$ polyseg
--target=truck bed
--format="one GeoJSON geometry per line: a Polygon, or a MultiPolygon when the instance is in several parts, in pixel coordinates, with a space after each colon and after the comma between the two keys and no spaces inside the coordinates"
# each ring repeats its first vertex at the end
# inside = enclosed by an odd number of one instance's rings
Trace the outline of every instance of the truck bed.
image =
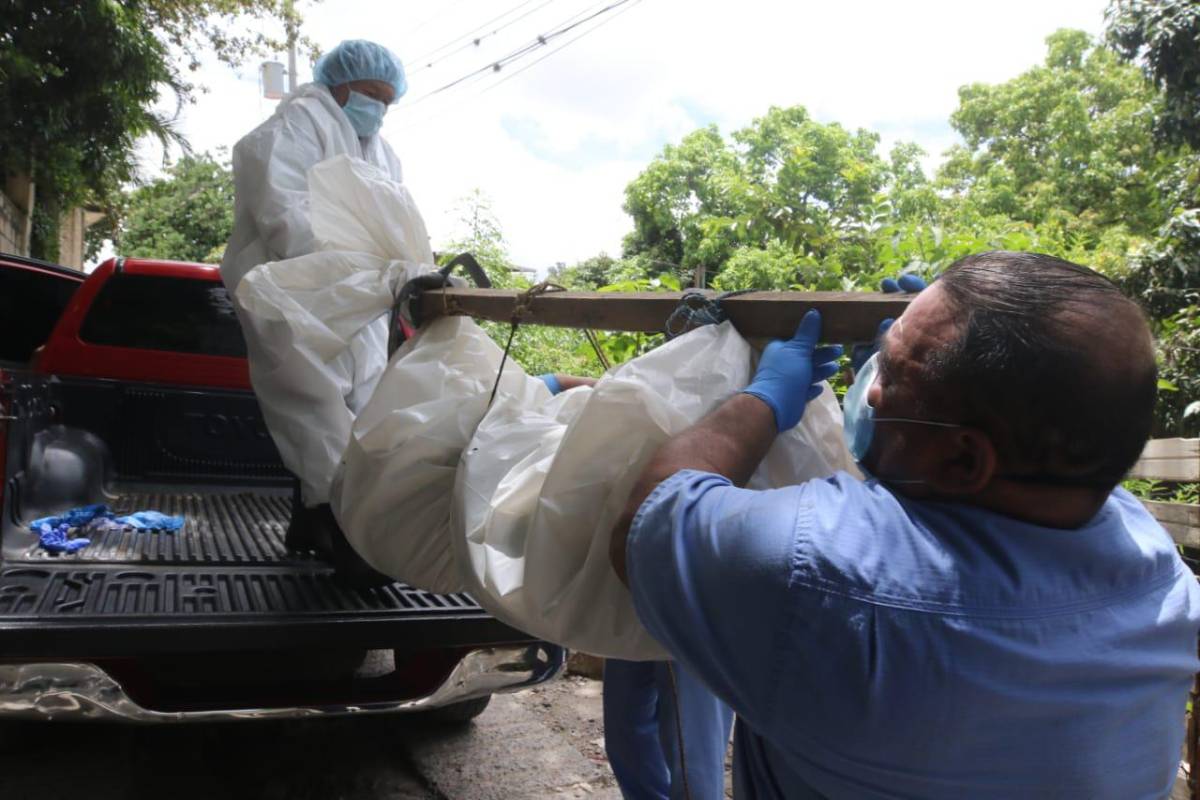
{"type": "Polygon", "coordinates": [[[281,647],[396,646],[403,641],[420,641],[424,647],[527,641],[528,637],[495,621],[465,594],[436,595],[396,583],[375,589],[351,590],[336,581],[332,568],[314,555],[286,550],[283,541],[292,503],[289,489],[269,488],[251,491],[170,491],[169,487],[116,487],[107,500],[118,513],[149,509],[185,516],[185,527],[177,532],[109,531],[75,554],[52,554],[40,548],[36,536],[7,516],[3,524],[3,565],[0,569],[0,626],[8,652],[40,657],[74,657],[281,647]]]}
{"type": "Polygon", "coordinates": [[[149,533],[128,529],[91,536],[91,544],[74,554],[60,555],[47,552],[40,547],[36,535],[18,528],[5,533],[4,562],[47,562],[82,561],[90,563],[151,564],[205,563],[210,564],[282,563],[310,566],[314,559],[310,555],[287,551],[284,545],[284,535],[290,514],[291,496],[286,490],[264,490],[249,492],[181,492],[162,487],[145,489],[130,488],[113,496],[108,503],[118,515],[148,509],[185,517],[184,529],[174,533],[149,533]]]}

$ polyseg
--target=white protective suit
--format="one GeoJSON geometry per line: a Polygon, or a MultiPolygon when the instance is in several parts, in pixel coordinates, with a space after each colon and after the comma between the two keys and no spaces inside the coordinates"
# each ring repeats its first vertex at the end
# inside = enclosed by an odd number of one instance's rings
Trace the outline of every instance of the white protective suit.
{"type": "MultiPolygon", "coordinates": [[[[428,323],[392,357],[368,402],[350,423],[330,495],[330,505],[348,541],[371,567],[416,587],[440,593],[466,591],[495,617],[540,638],[605,656],[637,660],[665,658],[664,651],[639,624],[629,595],[608,562],[610,532],[636,477],[659,443],[679,432],[750,382],[755,360],[753,349],[729,323],[698,329],[609,372],[594,388],[580,387],[552,396],[545,384],[510,359],[497,383],[503,351],[474,320],[443,316],[428,323]]],[[[366,163],[340,155],[309,171],[311,218],[318,250],[310,255],[259,265],[244,278],[235,294],[245,316],[264,328],[259,345],[296,392],[330,384],[330,367],[358,332],[388,307],[404,282],[430,269],[424,227],[398,225],[397,220],[419,221],[404,185],[387,180],[366,163]]],[[[750,484],[757,488],[787,485],[853,466],[841,436],[841,412],[831,389],[809,404],[800,426],[778,438],[750,484]]],[[[327,435],[329,407],[296,394],[292,419],[314,437],[327,435]]]]}
{"type": "MultiPolygon", "coordinates": [[[[308,255],[322,247],[312,228],[308,173],[314,165],[340,155],[364,160],[397,184],[402,181],[402,167],[391,147],[378,135],[361,140],[325,85],[313,83],[303,85],[281,100],[273,116],[236,143],[232,156],[236,192],[234,228],[221,265],[221,275],[232,296],[246,274],[259,265],[308,255]]],[[[300,477],[304,502],[308,507],[328,502],[330,482],[342,454],[355,415],[370,396],[386,363],[387,325],[386,314],[364,327],[328,365],[304,364],[280,343],[287,335],[280,322],[253,318],[239,301],[238,309],[248,347],[251,379],[267,425],[287,467],[300,477]]],[[[411,201],[400,213],[416,219],[395,219],[397,226],[420,231],[408,244],[414,252],[387,255],[432,264],[428,241],[414,241],[424,235],[424,224],[411,201]]]]}

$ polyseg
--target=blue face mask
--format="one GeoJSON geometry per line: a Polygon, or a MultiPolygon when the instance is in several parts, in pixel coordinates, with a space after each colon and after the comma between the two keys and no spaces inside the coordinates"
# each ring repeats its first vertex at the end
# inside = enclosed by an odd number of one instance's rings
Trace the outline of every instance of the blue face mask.
{"type": "Polygon", "coordinates": [[[844,425],[844,438],[848,449],[855,461],[861,464],[870,448],[874,429],[874,412],[867,400],[868,389],[876,381],[878,353],[874,353],[865,363],[856,375],[853,383],[846,391],[843,403],[844,425]]]}
{"type": "MultiPolygon", "coordinates": [[[[848,449],[852,456],[861,466],[871,446],[876,422],[899,422],[939,427],[962,427],[957,424],[895,417],[877,418],[867,399],[868,393],[877,378],[879,352],[870,357],[856,376],[854,382],[846,392],[843,403],[844,423],[844,438],[848,449]]],[[[921,482],[895,480],[891,482],[921,482]]]]}
{"type": "Polygon", "coordinates": [[[385,104],[358,92],[351,90],[347,102],[342,108],[359,137],[364,138],[374,135],[380,128],[387,108],[385,104]]]}

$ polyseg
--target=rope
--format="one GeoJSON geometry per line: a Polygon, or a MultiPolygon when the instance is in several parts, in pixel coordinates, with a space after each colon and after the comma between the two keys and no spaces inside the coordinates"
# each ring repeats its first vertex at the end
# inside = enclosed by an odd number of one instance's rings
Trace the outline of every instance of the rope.
{"type": "Polygon", "coordinates": [[[596,334],[592,329],[585,329],[584,332],[587,339],[594,351],[605,372],[611,368],[611,364],[607,356],[603,350],[596,334]]]}
{"type": "Polygon", "coordinates": [[[488,403],[489,409],[496,396],[505,366],[507,362],[515,335],[520,324],[526,315],[531,314],[534,298],[544,294],[565,291],[565,287],[549,281],[542,281],[518,295],[514,302],[513,310],[510,316],[510,322],[511,326],[498,371],[488,403]]]}
{"type": "Polygon", "coordinates": [[[532,286],[516,298],[511,318],[513,324],[519,324],[527,314],[531,312],[533,300],[539,295],[556,292],[566,291],[566,287],[549,281],[542,281],[532,286]]]}
{"type": "Polygon", "coordinates": [[[711,324],[718,324],[728,319],[726,311],[721,304],[723,300],[755,290],[738,290],[711,297],[700,290],[692,289],[684,292],[678,304],[666,321],[664,331],[668,340],[672,339],[694,328],[711,324]]]}

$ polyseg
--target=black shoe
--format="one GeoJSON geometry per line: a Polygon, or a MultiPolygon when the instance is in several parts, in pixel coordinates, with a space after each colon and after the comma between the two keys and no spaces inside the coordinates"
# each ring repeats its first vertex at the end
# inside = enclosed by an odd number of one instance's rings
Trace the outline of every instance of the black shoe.
{"type": "Polygon", "coordinates": [[[309,508],[298,502],[294,502],[292,516],[285,537],[285,546],[292,550],[313,552],[334,565],[336,578],[351,588],[372,588],[392,583],[393,579],[377,571],[366,563],[348,542],[333,515],[329,503],[309,508]]]}
{"type": "Polygon", "coordinates": [[[355,588],[371,588],[388,585],[394,582],[392,578],[377,571],[366,562],[349,543],[333,516],[329,505],[317,507],[327,512],[327,523],[332,529],[332,559],[337,577],[348,586],[355,588]]]}
{"type": "Polygon", "coordinates": [[[307,508],[296,498],[293,503],[291,516],[285,536],[285,545],[287,549],[302,552],[311,552],[328,559],[332,557],[333,550],[329,527],[321,524],[316,508],[307,508]]]}

